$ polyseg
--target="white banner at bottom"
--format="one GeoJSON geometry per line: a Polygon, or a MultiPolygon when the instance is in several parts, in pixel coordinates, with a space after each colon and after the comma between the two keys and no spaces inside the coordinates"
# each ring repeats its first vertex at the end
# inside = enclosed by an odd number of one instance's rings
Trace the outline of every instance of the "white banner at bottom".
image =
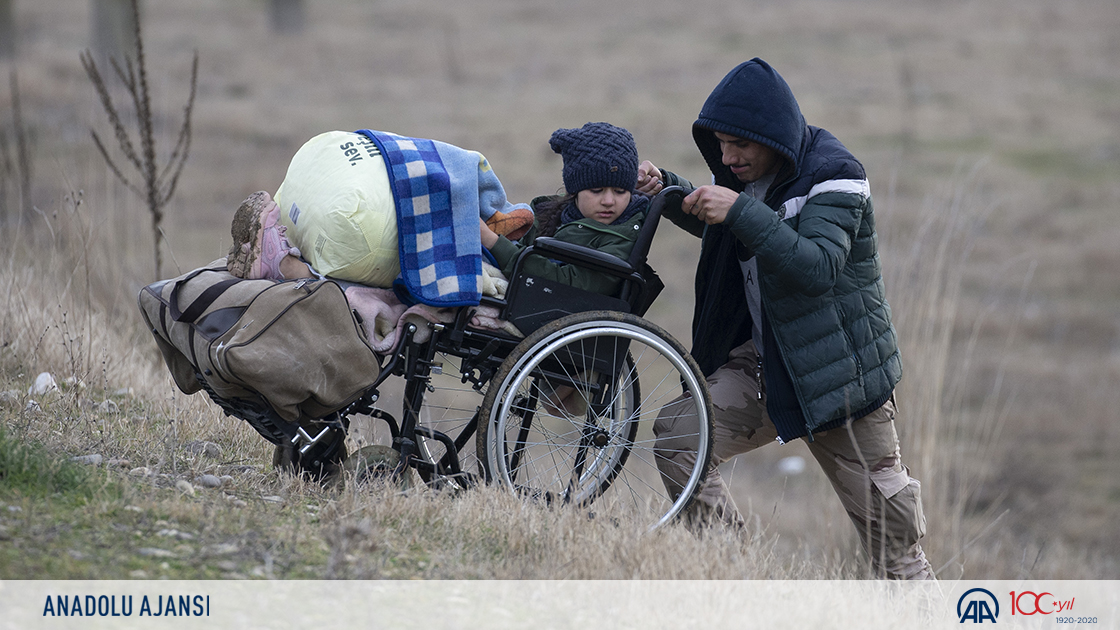
{"type": "Polygon", "coordinates": [[[135,581],[0,581],[0,630],[28,630],[69,628],[156,629],[266,629],[357,628],[383,630],[611,630],[615,629],[672,630],[727,628],[884,628],[1063,628],[1120,629],[1120,581],[1039,580],[896,583],[877,581],[135,581]]]}

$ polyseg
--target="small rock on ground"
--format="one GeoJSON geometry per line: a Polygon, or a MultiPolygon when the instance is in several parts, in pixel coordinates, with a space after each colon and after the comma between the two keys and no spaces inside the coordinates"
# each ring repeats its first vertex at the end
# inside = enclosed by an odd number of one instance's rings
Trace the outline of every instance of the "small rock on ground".
{"type": "Polygon", "coordinates": [[[50,392],[59,390],[57,384],[53,376],[48,372],[41,372],[36,378],[34,382],[28,389],[28,394],[40,396],[50,392]]]}
{"type": "Polygon", "coordinates": [[[71,457],[71,461],[77,463],[98,466],[102,463],[102,456],[99,454],[87,454],[87,455],[71,457]]]}
{"type": "Polygon", "coordinates": [[[210,488],[216,488],[223,485],[222,479],[212,474],[205,474],[195,479],[195,483],[201,487],[210,488]]]}
{"type": "Polygon", "coordinates": [[[188,452],[194,454],[200,454],[213,459],[219,459],[222,455],[222,448],[215,443],[207,441],[197,440],[189,442],[184,445],[184,449],[188,452]]]}

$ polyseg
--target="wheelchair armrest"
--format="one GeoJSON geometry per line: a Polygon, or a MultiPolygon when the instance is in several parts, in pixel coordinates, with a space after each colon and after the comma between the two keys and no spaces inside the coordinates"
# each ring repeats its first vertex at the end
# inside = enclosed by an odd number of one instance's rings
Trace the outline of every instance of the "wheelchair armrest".
{"type": "Polygon", "coordinates": [[[597,250],[548,237],[538,237],[532,246],[526,250],[568,263],[576,263],[609,272],[613,275],[627,276],[635,271],[629,263],[613,255],[604,253],[597,250]]]}
{"type": "Polygon", "coordinates": [[[535,278],[524,273],[523,266],[530,255],[536,255],[620,278],[624,292],[636,290],[644,292],[645,280],[641,274],[634,271],[627,262],[615,256],[590,248],[547,237],[538,237],[533,244],[523,249],[513,265],[505,307],[500,316],[512,322],[527,334],[549,320],[568,314],[585,310],[617,310],[629,312],[631,302],[614,296],[603,295],[556,282],[535,278]],[[528,304],[520,296],[524,290],[530,292],[528,304]]]}

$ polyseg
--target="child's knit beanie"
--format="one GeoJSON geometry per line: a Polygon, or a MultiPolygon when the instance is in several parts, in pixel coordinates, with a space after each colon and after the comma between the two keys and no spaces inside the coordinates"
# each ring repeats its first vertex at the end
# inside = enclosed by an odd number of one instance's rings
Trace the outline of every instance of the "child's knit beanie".
{"type": "Polygon", "coordinates": [[[625,129],[603,122],[589,122],[579,129],[558,129],[551,135],[550,144],[553,151],[563,156],[563,180],[566,191],[571,194],[590,188],[620,188],[632,192],[637,182],[638,156],[633,136],[625,129]]]}

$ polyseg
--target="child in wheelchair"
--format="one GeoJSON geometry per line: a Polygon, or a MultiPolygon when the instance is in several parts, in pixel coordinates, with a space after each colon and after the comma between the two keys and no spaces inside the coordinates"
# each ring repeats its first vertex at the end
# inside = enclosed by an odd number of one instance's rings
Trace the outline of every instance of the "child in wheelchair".
{"type": "MultiPolygon", "coordinates": [[[[482,244],[489,250],[506,276],[510,277],[519,254],[539,236],[546,236],[598,250],[625,260],[632,250],[649,206],[649,197],[636,192],[638,156],[632,135],[626,130],[606,123],[588,123],[577,129],[559,129],[552,134],[549,146],[563,157],[564,195],[536,197],[531,203],[536,219],[530,232],[516,242],[497,234],[484,222],[480,222],[482,244]]],[[[606,295],[616,294],[622,281],[618,277],[534,255],[523,264],[525,273],[606,295]]]]}

